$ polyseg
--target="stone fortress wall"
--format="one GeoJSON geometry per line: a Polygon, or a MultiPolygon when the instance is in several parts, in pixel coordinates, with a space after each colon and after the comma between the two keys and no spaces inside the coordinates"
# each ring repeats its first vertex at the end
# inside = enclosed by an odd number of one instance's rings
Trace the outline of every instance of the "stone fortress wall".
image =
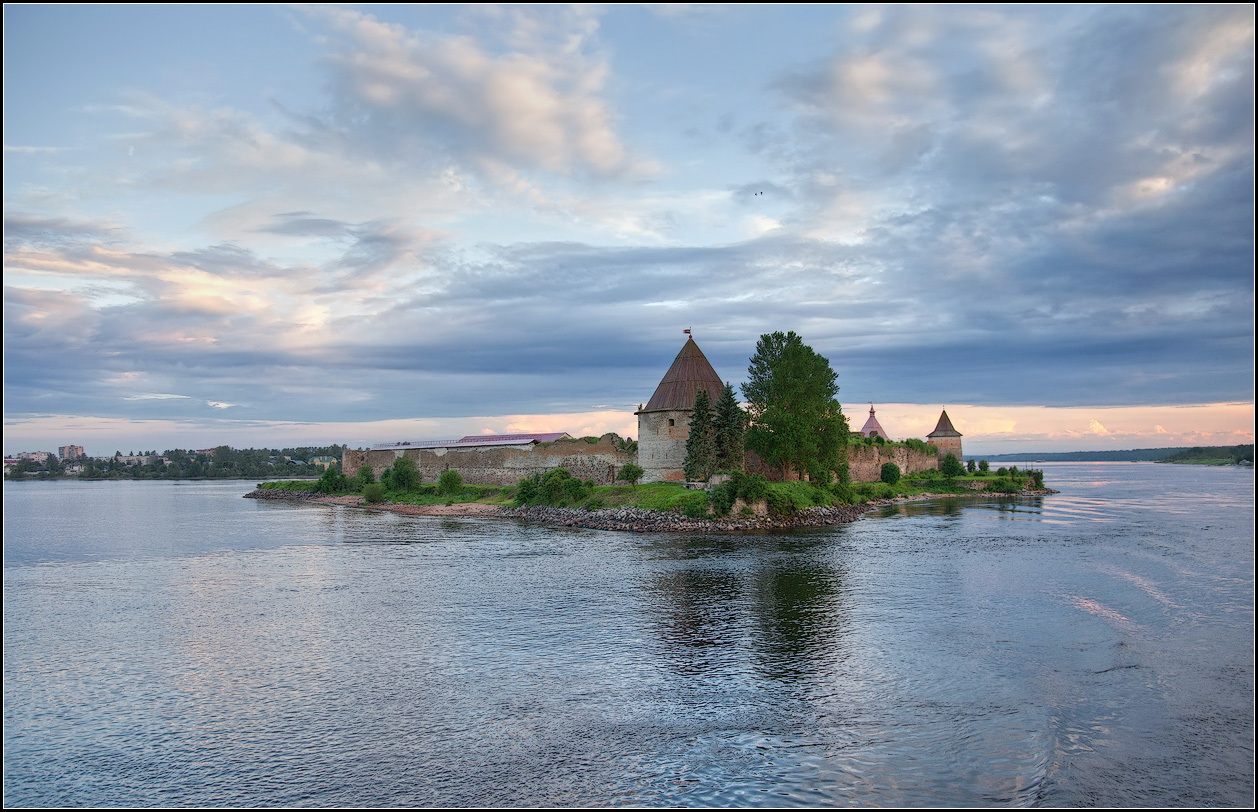
{"type": "Polygon", "coordinates": [[[905,447],[870,446],[861,444],[849,446],[847,450],[850,477],[853,482],[876,482],[880,480],[882,465],[889,462],[898,465],[902,476],[926,470],[938,470],[941,457],[905,447]]]}
{"type": "Polygon", "coordinates": [[[343,454],[342,471],[347,477],[354,477],[363,465],[371,466],[376,479],[402,455],[415,459],[423,482],[435,482],[445,470],[456,470],[467,483],[512,486],[529,475],[565,467],[578,479],[590,479],[599,485],[613,484],[621,466],[636,461],[636,454],[620,450],[620,438],[614,434],[606,434],[593,443],[583,438],[557,440],[553,442],[528,445],[446,448],[391,449],[361,451],[346,449],[343,454]]]}

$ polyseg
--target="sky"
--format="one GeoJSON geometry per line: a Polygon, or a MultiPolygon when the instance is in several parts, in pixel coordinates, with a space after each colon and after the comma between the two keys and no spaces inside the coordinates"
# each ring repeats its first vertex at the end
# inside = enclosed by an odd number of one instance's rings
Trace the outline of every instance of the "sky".
{"type": "Polygon", "coordinates": [[[4,5],[4,452],[81,444],[91,456],[138,449],[351,445],[523,431],[637,435],[635,409],[648,400],[690,330],[717,371],[738,388],[761,333],[792,330],[831,362],[852,428],[860,429],[871,405],[893,439],[926,435],[945,406],[971,454],[1254,442],[1254,8],[1249,5],[1160,6],[136,6],[4,5]]]}

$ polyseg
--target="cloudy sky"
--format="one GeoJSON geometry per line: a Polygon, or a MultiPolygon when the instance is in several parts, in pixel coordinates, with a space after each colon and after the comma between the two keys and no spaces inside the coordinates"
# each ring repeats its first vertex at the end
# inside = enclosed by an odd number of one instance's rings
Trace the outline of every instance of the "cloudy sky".
{"type": "Polygon", "coordinates": [[[739,386],[760,333],[793,330],[831,361],[855,429],[873,405],[892,436],[923,436],[945,405],[971,453],[1253,442],[1254,421],[1254,11],[1252,6],[890,7],[4,6],[4,451],[84,444],[91,455],[122,449],[380,442],[531,429],[636,435],[635,407],[648,399],[690,329],[720,374],[739,386]]]}

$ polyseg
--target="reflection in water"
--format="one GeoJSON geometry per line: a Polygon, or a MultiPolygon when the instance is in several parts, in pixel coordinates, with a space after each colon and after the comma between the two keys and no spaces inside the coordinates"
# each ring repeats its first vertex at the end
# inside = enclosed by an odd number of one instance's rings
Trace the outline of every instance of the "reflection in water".
{"type": "Polygon", "coordinates": [[[841,634],[841,570],[820,556],[820,543],[772,536],[749,536],[739,540],[741,549],[732,563],[728,543],[714,545],[710,539],[673,539],[657,548],[671,559],[674,567],[651,578],[646,592],[662,644],[661,655],[679,675],[753,669],[767,679],[788,679],[818,672],[833,654],[841,634]]]}

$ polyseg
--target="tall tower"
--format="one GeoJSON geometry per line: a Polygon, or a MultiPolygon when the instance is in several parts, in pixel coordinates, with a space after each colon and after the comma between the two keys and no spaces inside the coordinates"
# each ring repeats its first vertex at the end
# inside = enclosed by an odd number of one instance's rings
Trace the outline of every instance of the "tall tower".
{"type": "Polygon", "coordinates": [[[963,461],[961,434],[953,426],[945,410],[943,410],[934,431],[927,435],[927,443],[936,446],[939,450],[939,455],[941,459],[949,453],[954,454],[959,461],[963,461]]]}
{"type": "Polygon", "coordinates": [[[693,339],[689,337],[647,404],[638,410],[638,463],[644,470],[643,481],[684,481],[684,465],[689,424],[698,390],[702,387],[707,390],[713,404],[718,400],[724,388],[724,384],[693,339]]]}

